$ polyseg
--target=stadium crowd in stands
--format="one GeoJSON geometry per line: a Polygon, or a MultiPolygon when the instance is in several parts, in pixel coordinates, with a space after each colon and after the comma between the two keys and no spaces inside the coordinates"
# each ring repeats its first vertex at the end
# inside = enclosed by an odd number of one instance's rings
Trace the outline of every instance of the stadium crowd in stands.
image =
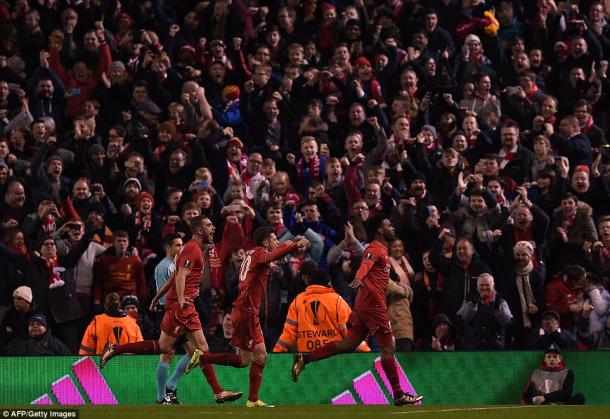
{"type": "Polygon", "coordinates": [[[157,337],[160,317],[147,309],[158,288],[171,274],[173,257],[190,237],[189,221],[203,213],[216,227],[215,244],[207,249],[198,309],[212,348],[227,351],[232,330],[224,330],[237,290],[240,269],[256,227],[269,223],[282,241],[304,236],[312,245],[273,264],[260,313],[267,348],[276,347],[292,300],[306,289],[301,276],[326,271],[336,292],[351,306],[356,293],[350,286],[367,242],[367,218],[381,214],[391,220],[399,238],[389,247],[393,281],[400,285],[388,297],[399,350],[521,349],[526,348],[609,348],[610,215],[609,84],[607,75],[610,56],[609,0],[211,0],[0,0],[0,352],[32,354],[51,341],[57,353],[95,353],[104,339],[121,344],[128,334],[96,333],[101,324],[125,324],[139,340],[157,337]]]}

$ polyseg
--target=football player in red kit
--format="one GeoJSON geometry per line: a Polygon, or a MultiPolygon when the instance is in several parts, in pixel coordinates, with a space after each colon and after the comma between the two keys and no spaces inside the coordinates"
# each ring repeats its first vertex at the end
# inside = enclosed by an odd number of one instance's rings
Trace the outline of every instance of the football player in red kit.
{"type": "Polygon", "coordinates": [[[393,336],[386,304],[386,291],[390,277],[390,262],[388,256],[389,243],[395,238],[395,230],[388,219],[381,216],[377,216],[367,220],[367,226],[370,233],[369,237],[375,238],[367,247],[364,252],[362,262],[350,287],[359,288],[354,307],[348,321],[348,333],[344,340],[331,342],[324,346],[309,353],[296,353],[292,369],[292,379],[296,382],[300,374],[304,369],[306,364],[330,357],[337,354],[354,351],[363,340],[372,333],[381,349],[381,364],[392,387],[395,405],[414,404],[424,397],[405,393],[400,386],[393,350],[393,336]]]}
{"type": "MultiPolygon", "coordinates": [[[[199,294],[200,286],[204,264],[202,253],[202,246],[213,243],[214,227],[211,221],[205,216],[198,216],[191,221],[190,227],[193,237],[182,249],[176,257],[176,268],[171,279],[166,282],[158,294],[168,291],[165,305],[166,309],[161,325],[161,335],[158,341],[149,340],[116,346],[109,344],[104,348],[99,367],[104,367],[113,356],[125,353],[146,354],[154,354],[167,353],[171,351],[179,337],[186,334],[190,342],[203,353],[207,353],[208,347],[194,303],[199,294]]],[[[213,366],[209,364],[202,364],[201,369],[214,393],[214,398],[217,403],[223,403],[239,399],[243,393],[224,390],[218,382],[213,366]]]]}
{"type": "Polygon", "coordinates": [[[259,308],[261,304],[262,298],[266,291],[270,264],[279,259],[300,248],[305,248],[309,246],[309,241],[302,238],[293,243],[290,241],[280,244],[274,232],[274,227],[264,226],[256,230],[253,237],[257,247],[248,252],[242,264],[239,276],[239,295],[234,304],[231,316],[231,321],[234,327],[232,339],[232,344],[239,349],[239,355],[227,353],[221,354],[203,354],[196,351],[189,365],[199,362],[244,368],[252,362],[249,375],[249,394],[246,407],[272,407],[258,398],[258,393],[266,360],[267,354],[262,331],[259,321],[259,308]]]}

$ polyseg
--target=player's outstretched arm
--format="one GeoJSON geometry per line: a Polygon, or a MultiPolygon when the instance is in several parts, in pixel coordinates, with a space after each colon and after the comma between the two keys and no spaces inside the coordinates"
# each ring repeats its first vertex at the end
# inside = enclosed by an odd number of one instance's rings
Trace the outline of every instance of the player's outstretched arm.
{"type": "Polygon", "coordinates": [[[265,254],[265,262],[271,262],[282,258],[288,254],[294,251],[300,247],[305,247],[310,243],[305,239],[301,239],[295,242],[288,241],[281,244],[276,247],[276,249],[271,252],[265,254]]]}

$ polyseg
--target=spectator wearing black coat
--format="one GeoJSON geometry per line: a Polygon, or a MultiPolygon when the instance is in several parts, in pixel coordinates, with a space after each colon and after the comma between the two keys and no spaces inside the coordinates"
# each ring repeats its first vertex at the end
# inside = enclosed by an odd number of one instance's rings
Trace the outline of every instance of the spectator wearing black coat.
{"type": "Polygon", "coordinates": [[[491,272],[488,266],[481,260],[475,252],[473,244],[468,239],[462,239],[458,240],[452,256],[448,257],[442,254],[442,245],[444,236],[449,233],[449,229],[443,229],[430,250],[430,263],[444,277],[443,300],[443,310],[456,325],[458,323],[457,313],[463,303],[471,293],[476,290],[476,279],[482,274],[491,272]]]}
{"type": "Polygon", "coordinates": [[[58,257],[55,238],[47,237],[41,240],[39,249],[40,257],[36,257],[31,261],[30,268],[26,281],[31,288],[35,299],[38,303],[42,312],[47,316],[62,340],[70,349],[71,353],[77,353],[80,343],[79,328],[83,313],[76,294],[76,284],[74,276],[65,275],[66,268],[75,265],[88,244],[85,240],[72,248],[69,254],[63,257],[58,257]]]}
{"type": "Polygon", "coordinates": [[[25,339],[15,339],[7,346],[7,354],[12,355],[30,356],[47,355],[70,355],[71,353],[67,346],[54,336],[48,328],[46,317],[42,314],[35,314],[28,319],[28,337],[25,339]]]}
{"type": "Polygon", "coordinates": [[[533,181],[532,168],[534,161],[534,153],[519,144],[519,128],[515,123],[510,123],[501,128],[500,133],[502,146],[499,151],[501,175],[505,177],[509,177],[514,180],[520,185],[525,181],[533,181]]]}
{"type": "Polygon", "coordinates": [[[509,338],[514,338],[515,343],[521,346],[526,343],[530,330],[538,323],[539,314],[544,304],[544,277],[541,270],[533,264],[534,246],[530,241],[518,241],[513,248],[513,256],[502,268],[496,271],[497,287],[499,293],[507,302],[513,317],[513,321],[509,331],[509,338]]]}
{"type": "Polygon", "coordinates": [[[592,163],[592,156],[591,143],[588,137],[581,133],[580,123],[576,117],[572,116],[567,116],[562,119],[560,123],[560,134],[554,133],[551,137],[551,143],[563,156],[567,157],[573,166],[582,165],[590,166],[592,163]]]}

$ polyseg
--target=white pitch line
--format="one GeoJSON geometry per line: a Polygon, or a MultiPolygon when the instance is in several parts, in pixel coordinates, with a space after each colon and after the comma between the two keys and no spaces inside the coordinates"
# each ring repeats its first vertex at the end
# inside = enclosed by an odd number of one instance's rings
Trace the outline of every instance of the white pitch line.
{"type": "Polygon", "coordinates": [[[436,410],[416,410],[406,411],[394,412],[388,413],[392,415],[415,414],[441,413],[448,412],[457,412],[478,411],[495,410],[518,409],[537,407],[539,406],[500,406],[496,407],[483,407],[461,408],[456,408],[436,410]]]}

